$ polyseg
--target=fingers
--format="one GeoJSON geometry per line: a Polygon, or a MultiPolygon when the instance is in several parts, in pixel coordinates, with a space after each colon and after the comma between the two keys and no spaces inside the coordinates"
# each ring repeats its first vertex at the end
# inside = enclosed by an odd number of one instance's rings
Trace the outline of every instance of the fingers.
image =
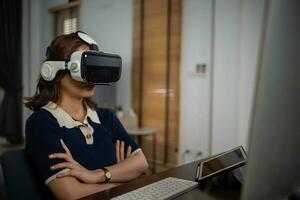
{"type": "Polygon", "coordinates": [[[60,169],[62,168],[77,169],[78,167],[78,166],[72,163],[68,162],[61,162],[63,163],[59,163],[54,165],[49,168],[52,170],[60,169]]]}
{"type": "Polygon", "coordinates": [[[69,160],[71,160],[69,156],[67,154],[63,153],[53,153],[55,154],[50,154],[49,157],[51,159],[57,158],[64,159],[67,161],[72,162],[69,160]]]}
{"type": "Polygon", "coordinates": [[[117,139],[115,147],[116,149],[116,158],[118,164],[120,161],[120,141],[118,140],[117,139]]]}
{"type": "Polygon", "coordinates": [[[128,146],[126,156],[127,159],[131,154],[131,150],[132,150],[131,146],[128,146]]]}
{"type": "Polygon", "coordinates": [[[78,173],[78,171],[76,170],[68,170],[70,171],[63,172],[58,174],[56,177],[61,178],[67,176],[72,176],[77,177],[78,173]]]}
{"type": "Polygon", "coordinates": [[[121,161],[124,160],[124,146],[125,146],[123,141],[121,141],[120,150],[120,159],[121,161]]]}
{"type": "Polygon", "coordinates": [[[68,155],[64,153],[53,153],[55,154],[50,154],[49,157],[51,159],[58,158],[63,159],[67,161],[75,164],[80,164],[73,159],[73,158],[68,155]]]}
{"type": "Polygon", "coordinates": [[[117,163],[118,163],[127,158],[128,157],[130,157],[132,152],[132,147],[130,146],[129,145],[126,151],[125,148],[125,142],[123,141],[117,140],[115,146],[116,153],[116,157],[117,163]],[[125,158],[125,154],[126,152],[126,156],[125,158]]]}
{"type": "Polygon", "coordinates": [[[69,162],[75,164],[73,165],[78,165],[76,166],[83,168],[78,162],[74,160],[71,154],[71,153],[66,145],[62,139],[60,139],[61,144],[66,153],[56,153],[48,155],[50,159],[58,158],[63,159],[64,159],[69,162]]]}
{"type": "Polygon", "coordinates": [[[61,173],[56,176],[57,177],[62,178],[60,177],[70,176],[71,174],[71,170],[69,170],[69,171],[61,173]]]}
{"type": "Polygon", "coordinates": [[[65,144],[63,140],[61,139],[60,138],[61,145],[62,143],[63,148],[67,154],[69,154],[72,158],[72,156],[68,148],[65,144]]]}

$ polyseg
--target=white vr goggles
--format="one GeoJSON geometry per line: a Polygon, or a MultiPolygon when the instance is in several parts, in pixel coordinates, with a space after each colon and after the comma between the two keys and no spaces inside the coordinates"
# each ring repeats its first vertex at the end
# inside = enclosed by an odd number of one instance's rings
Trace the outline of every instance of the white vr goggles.
{"type": "Polygon", "coordinates": [[[77,81],[86,82],[94,84],[106,84],[118,81],[120,79],[122,66],[122,61],[120,56],[115,54],[111,54],[99,52],[97,43],[88,35],[82,32],[76,32],[77,36],[93,50],[87,51],[77,51],[73,52],[68,60],[63,59],[52,50],[48,46],[46,55],[47,57],[46,61],[42,63],[41,70],[41,75],[44,80],[49,81],[53,81],[58,71],[63,70],[69,70],[72,78],[77,81]]]}

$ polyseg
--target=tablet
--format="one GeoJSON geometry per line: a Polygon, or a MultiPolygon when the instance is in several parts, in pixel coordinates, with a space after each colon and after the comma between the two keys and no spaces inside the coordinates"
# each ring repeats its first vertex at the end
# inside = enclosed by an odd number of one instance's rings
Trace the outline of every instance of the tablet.
{"type": "Polygon", "coordinates": [[[234,169],[243,165],[247,162],[247,156],[242,146],[238,147],[225,152],[208,158],[203,160],[198,164],[197,168],[196,177],[196,181],[201,181],[206,179],[217,175],[234,169]]]}

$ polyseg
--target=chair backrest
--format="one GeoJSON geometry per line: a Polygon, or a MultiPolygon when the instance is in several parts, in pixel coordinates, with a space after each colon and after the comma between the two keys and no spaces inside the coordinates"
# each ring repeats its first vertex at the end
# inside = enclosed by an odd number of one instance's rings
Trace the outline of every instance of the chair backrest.
{"type": "Polygon", "coordinates": [[[24,149],[19,149],[17,150],[10,150],[3,153],[1,157],[1,161],[5,186],[6,194],[8,200],[30,199],[31,200],[39,200],[43,199],[43,193],[40,185],[33,174],[30,166],[26,158],[24,153],[24,149]]]}

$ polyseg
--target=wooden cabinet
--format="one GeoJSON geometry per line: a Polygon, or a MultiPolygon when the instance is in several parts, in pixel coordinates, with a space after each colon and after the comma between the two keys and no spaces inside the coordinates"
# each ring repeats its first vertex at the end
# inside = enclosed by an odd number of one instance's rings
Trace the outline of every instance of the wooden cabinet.
{"type": "MultiPolygon", "coordinates": [[[[181,0],[134,0],[133,56],[132,77],[132,103],[134,110],[139,115],[139,125],[155,129],[157,133],[156,140],[156,162],[158,170],[170,166],[175,166],[177,163],[177,158],[179,126],[179,97],[180,93],[179,88],[180,84],[179,75],[180,53],[181,23],[181,0]]],[[[151,153],[152,141],[152,137],[142,139],[142,147],[150,163],[153,163],[151,153]]]]}

